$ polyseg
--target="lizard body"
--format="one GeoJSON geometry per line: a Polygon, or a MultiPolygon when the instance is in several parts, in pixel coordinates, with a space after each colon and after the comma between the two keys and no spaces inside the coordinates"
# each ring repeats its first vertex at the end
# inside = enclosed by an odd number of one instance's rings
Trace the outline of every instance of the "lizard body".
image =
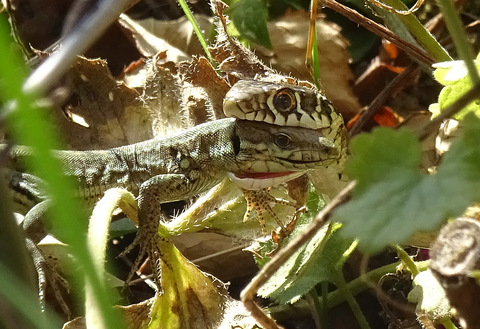
{"type": "MultiPolygon", "coordinates": [[[[63,174],[74,177],[78,187],[76,194],[89,205],[93,205],[110,187],[124,187],[137,194],[142,183],[155,176],[167,174],[183,175],[188,181],[189,189],[183,193],[174,193],[175,197],[187,198],[205,191],[220,181],[229,173],[242,179],[250,179],[259,181],[253,189],[267,187],[286,179],[278,179],[285,175],[327,165],[338,157],[333,145],[318,132],[313,134],[309,129],[276,126],[264,123],[228,118],[197,126],[176,136],[163,139],[153,139],[143,142],[105,150],[79,151],[53,151],[54,156],[62,162],[63,174]]],[[[7,165],[9,174],[10,188],[14,194],[24,196],[15,198],[17,209],[24,212],[47,197],[42,194],[42,181],[35,176],[27,173],[24,162],[31,152],[26,147],[16,146],[9,153],[7,165]]],[[[178,200],[161,199],[165,202],[178,200]]]]}

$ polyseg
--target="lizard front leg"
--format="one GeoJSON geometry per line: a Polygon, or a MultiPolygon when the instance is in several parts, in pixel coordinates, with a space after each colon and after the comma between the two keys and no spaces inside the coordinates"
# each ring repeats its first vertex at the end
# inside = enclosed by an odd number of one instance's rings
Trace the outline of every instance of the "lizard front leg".
{"type": "Polygon", "coordinates": [[[160,290],[160,262],[162,258],[161,244],[168,239],[159,235],[159,222],[161,218],[161,203],[176,201],[186,199],[200,192],[199,187],[205,185],[201,183],[202,179],[193,180],[185,175],[179,174],[167,174],[155,176],[147,180],[140,186],[138,200],[138,215],[139,225],[137,235],[133,243],[123,253],[127,253],[138,244],[140,248],[139,254],[126,281],[130,281],[135,271],[139,266],[145,255],[149,256],[157,286],[160,290]]]}

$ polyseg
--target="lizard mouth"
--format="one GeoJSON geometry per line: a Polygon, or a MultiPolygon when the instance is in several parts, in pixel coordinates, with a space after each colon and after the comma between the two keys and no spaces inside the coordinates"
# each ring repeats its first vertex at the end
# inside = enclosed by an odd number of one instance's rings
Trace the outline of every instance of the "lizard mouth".
{"type": "Polygon", "coordinates": [[[295,165],[302,164],[313,164],[323,161],[321,160],[312,160],[308,161],[302,160],[295,160],[284,158],[277,158],[280,159],[282,161],[284,161],[295,165]]]}
{"type": "Polygon", "coordinates": [[[293,179],[298,177],[304,174],[304,172],[292,171],[286,172],[272,172],[238,173],[228,173],[229,178],[241,188],[249,190],[256,190],[265,188],[275,186],[293,179]]]}
{"type": "Polygon", "coordinates": [[[257,179],[265,179],[279,177],[287,175],[288,175],[294,172],[291,171],[287,172],[262,172],[242,173],[236,173],[234,174],[237,178],[242,179],[248,178],[257,179]]]}

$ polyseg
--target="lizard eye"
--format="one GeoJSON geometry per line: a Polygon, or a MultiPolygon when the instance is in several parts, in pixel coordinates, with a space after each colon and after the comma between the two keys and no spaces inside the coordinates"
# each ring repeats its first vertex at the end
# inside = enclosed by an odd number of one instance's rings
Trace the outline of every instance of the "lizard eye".
{"type": "Polygon", "coordinates": [[[289,89],[285,88],[280,90],[274,95],[273,100],[273,106],[278,110],[281,112],[288,112],[296,108],[296,99],[294,93],[289,89]]]}
{"type": "Polygon", "coordinates": [[[284,133],[280,133],[275,136],[274,141],[277,146],[281,148],[286,148],[290,145],[291,141],[291,140],[290,136],[284,133]]]}

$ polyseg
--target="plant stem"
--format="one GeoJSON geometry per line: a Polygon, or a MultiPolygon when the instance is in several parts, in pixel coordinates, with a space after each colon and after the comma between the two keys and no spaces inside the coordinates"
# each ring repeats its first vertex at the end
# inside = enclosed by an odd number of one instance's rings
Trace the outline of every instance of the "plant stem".
{"type": "Polygon", "coordinates": [[[442,321],[441,320],[441,324],[446,328],[444,329],[458,329],[449,317],[448,319],[446,319],[442,321]]]}
{"type": "Polygon", "coordinates": [[[479,98],[480,88],[480,83],[475,85],[467,92],[459,98],[452,104],[446,108],[437,116],[427,123],[422,127],[418,130],[419,134],[418,138],[421,140],[425,139],[433,130],[438,129],[438,126],[447,118],[449,118],[460,111],[474,100],[479,98]]]}
{"type": "Polygon", "coordinates": [[[480,77],[473,60],[474,58],[473,50],[467,40],[465,30],[456,9],[450,0],[437,0],[445,20],[448,29],[455,45],[459,56],[465,63],[471,80],[473,85],[480,83],[480,77]]]}
{"type": "MultiPolygon", "coordinates": [[[[347,289],[351,292],[352,295],[356,295],[370,286],[372,282],[376,283],[381,277],[388,273],[395,273],[398,266],[400,262],[389,264],[371,271],[347,283],[345,287],[347,289]]],[[[345,299],[341,291],[337,290],[332,292],[328,295],[328,307],[331,308],[337,306],[345,301],[345,299]]],[[[416,267],[421,271],[425,270],[428,267],[429,261],[423,261],[421,262],[416,262],[416,267]]]]}
{"type": "Polygon", "coordinates": [[[394,248],[398,256],[412,274],[413,276],[414,277],[420,273],[415,263],[412,259],[405,251],[405,250],[398,245],[393,245],[392,247],[394,248]]]}
{"type": "Polygon", "coordinates": [[[359,305],[351,292],[347,287],[344,277],[340,274],[336,281],[336,284],[339,290],[349,305],[361,329],[370,329],[370,326],[363,313],[359,305]]]}
{"type": "MultiPolygon", "coordinates": [[[[375,269],[345,284],[345,289],[349,291],[352,296],[354,296],[374,285],[379,281],[381,277],[389,273],[394,273],[397,271],[397,267],[402,263],[397,262],[390,264],[375,269]]],[[[326,309],[331,309],[345,302],[346,299],[344,293],[339,288],[337,290],[330,292],[327,297],[326,309]]],[[[281,314],[285,312],[291,311],[291,308],[284,305],[269,308],[269,313],[274,315],[276,319],[281,318],[281,314]]],[[[309,305],[304,301],[301,300],[294,304],[296,310],[299,315],[309,314],[309,305]]],[[[416,267],[421,271],[427,270],[429,261],[415,262],[416,267]]]]}

